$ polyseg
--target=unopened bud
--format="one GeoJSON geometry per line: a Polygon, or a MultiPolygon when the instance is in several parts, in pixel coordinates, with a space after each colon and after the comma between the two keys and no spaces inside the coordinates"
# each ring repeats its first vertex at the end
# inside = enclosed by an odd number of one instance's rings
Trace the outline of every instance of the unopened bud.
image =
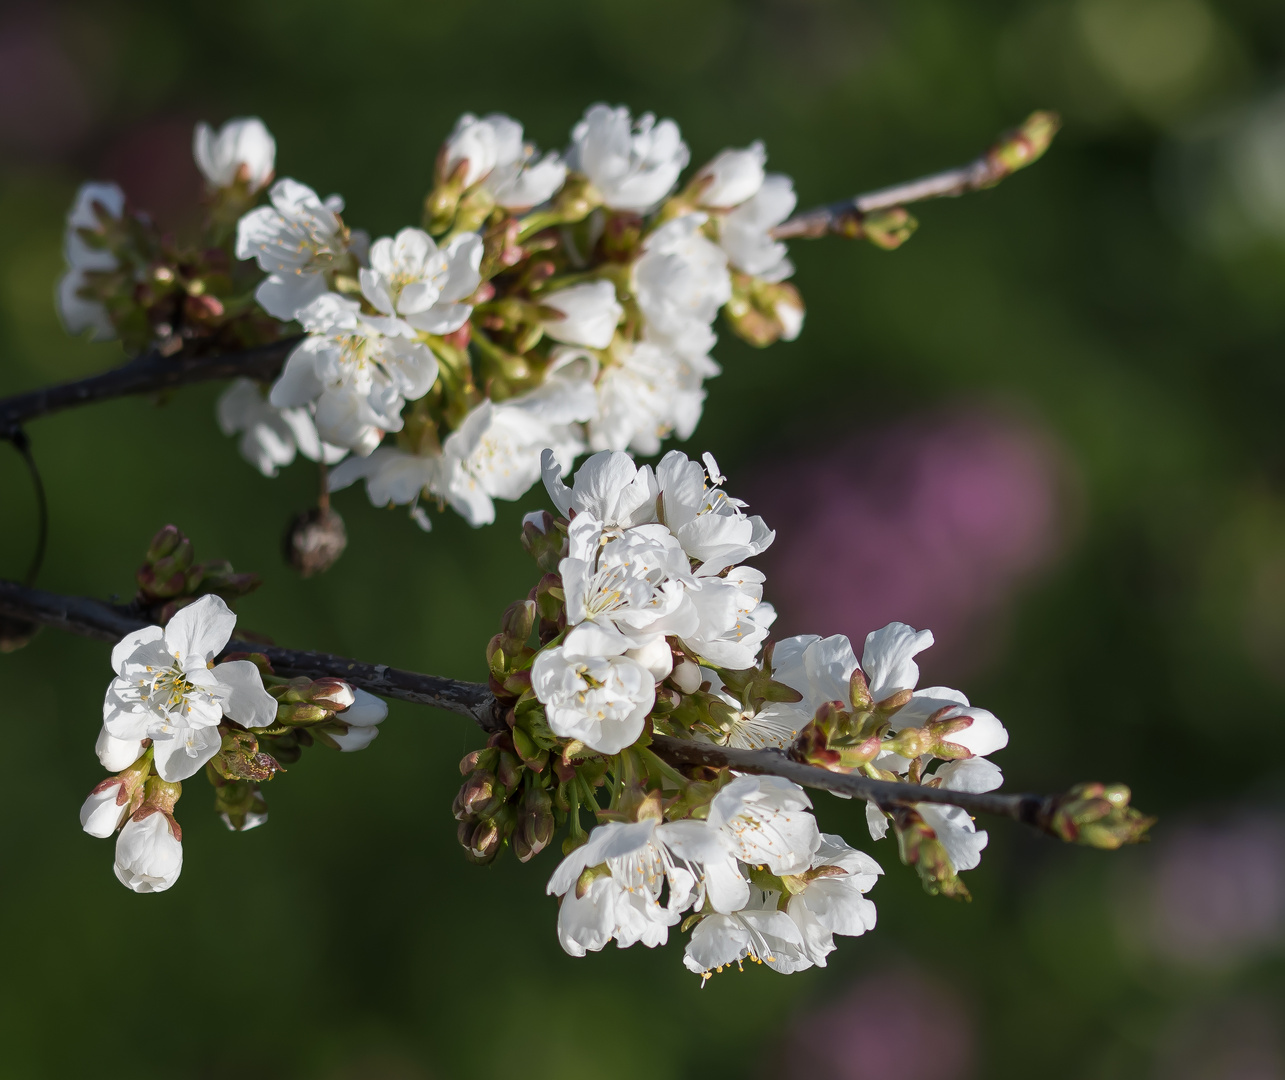
{"type": "Polygon", "coordinates": [[[527,515],[523,520],[522,533],[522,542],[525,549],[535,560],[542,571],[549,574],[557,573],[559,563],[565,552],[566,536],[556,529],[555,520],[548,511],[539,511],[527,515]]]}
{"type": "Polygon", "coordinates": [[[944,847],[933,830],[915,810],[899,806],[892,813],[902,859],[905,864],[914,866],[926,891],[931,895],[943,895],[954,899],[971,900],[971,895],[952,865],[944,847]]]}
{"type": "Polygon", "coordinates": [[[906,242],[917,228],[918,222],[903,206],[872,211],[863,215],[860,224],[860,235],[879,248],[886,250],[894,250],[906,242]]]}
{"type": "Polygon", "coordinates": [[[1061,120],[1057,113],[1046,111],[1036,111],[1029,116],[1020,127],[1009,133],[987,153],[987,157],[994,174],[992,185],[1016,171],[1034,163],[1046,152],[1061,126],[1061,120]]]}
{"type": "Polygon", "coordinates": [[[670,675],[670,681],[682,694],[693,694],[699,689],[703,680],[699,665],[690,659],[685,658],[675,665],[670,675]]]}
{"type": "Polygon", "coordinates": [[[910,726],[902,729],[890,737],[882,741],[882,751],[891,752],[912,760],[933,750],[936,740],[926,728],[910,726]]]}
{"type": "Polygon", "coordinates": [[[245,780],[220,783],[215,788],[215,810],[230,831],[247,831],[265,823],[269,817],[266,800],[257,783],[245,780]]]}
{"type": "Polygon", "coordinates": [[[324,572],[331,568],[343,553],[347,543],[346,530],[342,519],[335,510],[315,508],[299,514],[291,521],[283,539],[283,554],[286,561],[305,578],[324,572]]]}
{"type": "Polygon", "coordinates": [[[513,842],[515,853],[521,862],[525,862],[545,848],[552,840],[555,824],[551,799],[547,791],[537,783],[531,783],[521,803],[519,827],[514,831],[513,842]]]}
{"type": "Polygon", "coordinates": [[[155,562],[160,559],[172,555],[179,548],[180,544],[186,542],[186,538],[173,524],[165,526],[155,534],[147,551],[145,558],[147,562],[155,562]]]}
{"type": "Polygon", "coordinates": [[[1077,785],[1058,798],[1048,820],[1048,830],[1065,840],[1106,850],[1114,850],[1126,844],[1141,842],[1157,819],[1142,813],[1130,806],[1131,793],[1124,784],[1083,783],[1077,785]]]}
{"type": "Polygon", "coordinates": [[[528,600],[516,601],[507,608],[502,619],[502,631],[505,637],[504,647],[506,652],[515,653],[525,647],[534,627],[537,614],[536,601],[528,600]]]}

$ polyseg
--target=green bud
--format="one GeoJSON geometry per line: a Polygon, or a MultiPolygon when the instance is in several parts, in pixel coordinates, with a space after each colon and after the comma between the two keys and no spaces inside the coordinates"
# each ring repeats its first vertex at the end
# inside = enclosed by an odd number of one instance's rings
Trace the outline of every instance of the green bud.
{"type": "Polygon", "coordinates": [[[992,186],[1013,173],[1034,163],[1046,152],[1061,126],[1061,120],[1057,113],[1046,111],[1036,111],[1029,116],[1020,127],[1006,134],[986,155],[995,178],[986,186],[992,186]]]}
{"type": "Polygon", "coordinates": [[[448,232],[454,220],[468,170],[468,160],[458,161],[449,174],[446,173],[446,146],[442,147],[437,164],[437,182],[425,200],[423,216],[423,225],[426,231],[435,236],[448,232]]]}
{"type": "Polygon", "coordinates": [[[461,775],[466,775],[476,770],[482,770],[489,771],[493,769],[498,756],[498,750],[490,746],[470,752],[462,759],[459,766],[461,775]]]}
{"type": "Polygon", "coordinates": [[[174,553],[182,543],[187,542],[183,534],[173,525],[167,525],[155,534],[147,551],[145,558],[147,562],[153,563],[174,553]]]}
{"type": "Polygon", "coordinates": [[[1106,785],[1092,782],[1078,784],[1056,799],[1048,819],[1048,830],[1065,840],[1105,850],[1114,850],[1126,844],[1137,843],[1147,838],[1147,832],[1157,819],[1130,807],[1131,791],[1123,784],[1106,785]]]}
{"type": "Polygon", "coordinates": [[[536,588],[536,595],[535,600],[540,616],[544,619],[555,621],[563,614],[563,606],[565,602],[565,594],[560,576],[555,573],[549,572],[542,578],[536,588]]]}
{"type": "Polygon", "coordinates": [[[942,895],[953,899],[972,900],[969,891],[957,874],[935,832],[915,810],[899,806],[893,812],[893,822],[903,863],[914,866],[926,891],[931,895],[942,895]]]}
{"type": "Polygon", "coordinates": [[[560,560],[564,557],[566,548],[566,535],[556,528],[554,517],[547,511],[541,511],[537,522],[529,518],[524,520],[522,528],[522,542],[525,549],[535,560],[540,569],[547,574],[556,574],[560,560]]]}
{"type": "Polygon", "coordinates": [[[894,250],[906,242],[918,227],[918,221],[903,207],[891,208],[872,211],[861,216],[858,234],[883,250],[894,250]]]}
{"type": "Polygon", "coordinates": [[[307,703],[283,704],[278,707],[277,722],[281,724],[296,725],[304,725],[317,724],[332,719],[334,715],[333,711],[323,706],[307,703]]]}
{"type": "Polygon", "coordinates": [[[505,644],[507,652],[514,653],[526,646],[534,628],[538,607],[533,599],[513,602],[506,610],[502,619],[502,631],[506,639],[505,644]]]}
{"type": "Polygon", "coordinates": [[[228,828],[233,831],[245,831],[266,821],[268,810],[266,800],[257,783],[247,780],[230,781],[215,780],[215,810],[228,828]]]}
{"type": "Polygon", "coordinates": [[[519,811],[519,823],[513,834],[514,851],[520,861],[525,862],[548,846],[552,839],[555,825],[552,801],[547,791],[539,783],[529,783],[519,811]]]}

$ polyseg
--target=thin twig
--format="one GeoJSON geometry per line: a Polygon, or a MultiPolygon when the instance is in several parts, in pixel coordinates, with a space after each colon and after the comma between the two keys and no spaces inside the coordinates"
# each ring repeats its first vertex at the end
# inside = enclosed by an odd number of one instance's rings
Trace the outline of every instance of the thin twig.
{"type": "Polygon", "coordinates": [[[286,357],[300,338],[292,337],[264,346],[214,355],[194,356],[180,354],[169,357],[150,352],[111,370],[92,376],[0,399],[0,437],[9,438],[24,422],[68,408],[124,396],[152,393],[193,383],[243,376],[265,381],[277,378],[286,357]]]}
{"type": "Polygon", "coordinates": [[[836,233],[854,238],[861,233],[861,220],[872,213],[940,197],[952,197],[994,186],[1013,172],[1034,162],[1044,153],[1060,123],[1055,114],[1036,111],[1018,128],[1002,136],[999,142],[968,164],[838,201],[797,214],[771,231],[776,240],[800,237],[813,238],[836,233]]]}
{"type": "MultiPolygon", "coordinates": [[[[1054,797],[1025,794],[973,793],[872,779],[860,775],[842,774],[794,761],[778,750],[743,750],[655,734],[650,748],[669,764],[731,767],[741,772],[781,776],[803,786],[833,791],[888,807],[933,803],[959,806],[971,814],[989,812],[1045,830],[1055,802],[1054,797]]],[[[258,652],[266,655],[277,673],[288,676],[337,677],[382,697],[436,706],[468,717],[488,732],[507,730],[491,690],[483,684],[426,675],[326,654],[233,640],[225,652],[258,652]]],[[[84,597],[60,595],[0,580],[0,614],[25,619],[75,634],[113,642],[150,622],[129,607],[110,604],[84,597]]]]}

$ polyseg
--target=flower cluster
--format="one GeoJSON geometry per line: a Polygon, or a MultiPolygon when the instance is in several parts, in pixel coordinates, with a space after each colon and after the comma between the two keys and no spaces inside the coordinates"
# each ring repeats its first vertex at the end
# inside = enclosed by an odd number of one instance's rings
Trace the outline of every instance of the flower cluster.
{"type": "MultiPolygon", "coordinates": [[[[276,679],[262,654],[233,654],[215,664],[230,640],[237,618],[220,596],[207,593],[177,609],[163,626],[152,624],[126,636],[113,649],[111,661],[116,674],[107,690],[96,751],[103,767],[117,774],[96,785],[81,809],[81,826],[91,835],[106,839],[118,831],[115,872],[123,884],[137,892],[160,892],[172,886],[182,867],[181,830],[173,814],[185,781],[204,769],[216,790],[216,805],[229,829],[243,831],[266,821],[267,807],[258,785],[274,777],[283,762],[298,760],[301,746],[317,741],[341,750],[361,750],[373,740],[388,709],[381,700],[338,679],[276,679]]],[[[150,561],[145,570],[174,555],[173,551],[150,561]]],[[[163,530],[153,549],[169,535],[163,530]]]]}
{"type": "MultiPolygon", "coordinates": [[[[986,756],[1007,744],[1007,732],[994,716],[947,687],[919,688],[915,655],[932,643],[931,633],[895,623],[868,636],[860,662],[845,637],[802,636],[767,642],[775,611],[763,599],[764,575],[743,564],[770,545],[775,533],[721,488],[724,480],[710,454],[700,464],[673,450],[654,467],[637,465],[623,452],[602,451],[586,460],[567,487],[553,453],[545,451],[544,479],[559,518],[545,512],[527,516],[523,541],[545,574],[527,599],[511,606],[488,650],[492,688],[505,708],[506,728],[461,763],[467,778],[455,805],[462,843],[474,861],[493,859],[507,840],[524,862],[550,843],[557,825],[566,823],[565,859],[548,884],[559,898],[558,939],[575,956],[608,943],[660,945],[674,925],[694,926],[684,962],[701,975],[748,958],[787,973],[825,963],[837,935],[859,935],[874,926],[875,909],[866,896],[881,870],[870,857],[819,829],[804,790],[788,780],[702,766],[676,768],[651,749],[656,735],[736,748],[785,750],[793,759],[841,772],[977,792],[998,787],[1002,776],[986,756]],[[580,823],[586,809],[599,823],[587,834],[580,823]]],[[[958,873],[976,866],[986,839],[964,811],[931,803],[894,809],[891,819],[907,861],[916,864],[930,890],[963,895],[958,873]]],[[[872,803],[868,815],[872,838],[884,836],[890,817],[872,803]]]]}
{"type": "Polygon", "coordinates": [[[595,104],[575,126],[566,152],[539,154],[507,115],[462,116],[442,148],[421,223],[374,240],[344,223],[344,202],[288,177],[274,181],[275,141],[258,119],[232,120],[218,132],[199,124],[193,153],[207,184],[205,228],[199,244],[185,250],[159,234],[114,185],[85,185],[68,219],[66,273],[58,300],[67,329],[168,349],[268,343],[300,326],[305,333],[271,387],[237,379],[218,402],[218,422],[254,466],[269,477],[300,455],[333,466],[332,491],[362,480],[373,503],[407,505],[423,528],[430,524],[419,503],[452,506],[474,526],[493,521],[495,499],[518,499],[540,476],[542,450],[552,448],[562,473],[587,449],[656,453],[665,437],[689,437],[703,410],[705,380],[721,370],[711,356],[719,311],[734,331],[758,346],[799,335],[804,314],[784,245],[771,234],[795,209],[791,179],[767,172],[763,144],[722,152],[679,188],[690,154],[675,122],[595,104]]]}

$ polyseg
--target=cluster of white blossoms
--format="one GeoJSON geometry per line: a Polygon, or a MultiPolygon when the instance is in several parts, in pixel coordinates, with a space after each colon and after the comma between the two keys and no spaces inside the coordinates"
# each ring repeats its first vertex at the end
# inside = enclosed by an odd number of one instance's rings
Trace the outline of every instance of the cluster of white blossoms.
{"type": "MultiPolygon", "coordinates": [[[[253,773],[236,765],[255,763],[267,779],[279,766],[259,750],[256,736],[279,734],[292,723],[324,724],[325,740],[340,750],[360,750],[372,742],[388,709],[380,699],[337,680],[311,681],[302,694],[292,683],[280,697],[266,689],[260,667],[247,658],[213,663],[231,639],[237,618],[220,597],[205,595],[178,610],[165,627],[150,625],[126,636],[113,649],[111,660],[116,676],[107,689],[96,752],[103,767],[116,774],[95,787],[81,809],[81,825],[90,835],[108,839],[118,830],[115,871],[122,883],[137,892],[160,892],[172,886],[182,866],[181,830],[172,815],[182,784],[223,755],[231,755],[215,772],[224,782],[245,784],[253,773]]],[[[267,817],[261,804],[236,825],[224,814],[228,827],[243,830],[262,823],[267,817]]]]}
{"type": "MultiPolygon", "coordinates": [[[[786,973],[825,963],[837,935],[861,935],[876,923],[868,892],[882,870],[869,856],[819,829],[803,788],[780,777],[741,775],[725,769],[709,780],[667,769],[647,748],[655,734],[741,748],[786,750],[797,760],[940,788],[985,791],[1000,785],[1000,771],[984,757],[1007,744],[1007,734],[997,718],[946,687],[919,689],[916,656],[933,638],[898,622],[868,636],[860,663],[846,637],[793,636],[766,647],[775,612],[763,599],[764,575],[742,564],[767,548],[775,534],[722,489],[724,479],[708,453],[700,464],[673,450],[654,467],[637,465],[625,452],[602,451],[585,461],[567,487],[555,455],[545,451],[544,481],[560,519],[538,512],[523,523],[527,544],[548,574],[529,601],[512,609],[487,655],[512,730],[461,766],[471,773],[455,809],[466,848],[484,862],[509,830],[523,860],[548,843],[559,811],[571,827],[566,856],[547,886],[560,900],[558,939],[573,956],[616,944],[661,945],[674,925],[693,926],[684,963],[703,975],[749,958],[786,973]],[[601,822],[587,836],[579,829],[580,808],[592,810],[601,822]],[[609,773],[611,802],[604,808],[593,791],[609,773]]],[[[896,828],[911,827],[940,854],[932,873],[950,878],[977,865],[987,837],[962,809],[919,803],[896,828]]],[[[878,840],[890,825],[884,810],[869,804],[869,832],[878,840]]]]}
{"type": "Polygon", "coordinates": [[[796,200],[789,177],[766,174],[763,144],[720,153],[679,192],[675,187],[691,156],[674,122],[595,104],[575,126],[567,152],[538,155],[518,122],[502,115],[462,116],[443,147],[423,224],[374,241],[345,225],[341,197],[325,197],[289,177],[273,182],[275,144],[259,120],[234,120],[217,133],[198,127],[194,155],[212,190],[264,191],[267,202],[244,213],[236,225],[235,256],[255,262],[264,275],[253,293],[263,312],[306,333],[267,392],[249,380],[237,380],[218,403],[219,426],[239,438],[242,454],[267,476],[300,455],[332,465],[332,491],[363,480],[372,503],[407,505],[423,528],[430,520],[419,504],[449,505],[475,526],[493,521],[495,499],[518,499],[540,476],[541,451],[551,447],[562,474],[588,449],[657,453],[664,438],[690,436],[704,408],[704,381],[721,370],[711,356],[720,309],[736,330],[759,344],[799,334],[804,312],[796,290],[782,283],[794,270],[771,230],[791,214],[796,200]]]}

